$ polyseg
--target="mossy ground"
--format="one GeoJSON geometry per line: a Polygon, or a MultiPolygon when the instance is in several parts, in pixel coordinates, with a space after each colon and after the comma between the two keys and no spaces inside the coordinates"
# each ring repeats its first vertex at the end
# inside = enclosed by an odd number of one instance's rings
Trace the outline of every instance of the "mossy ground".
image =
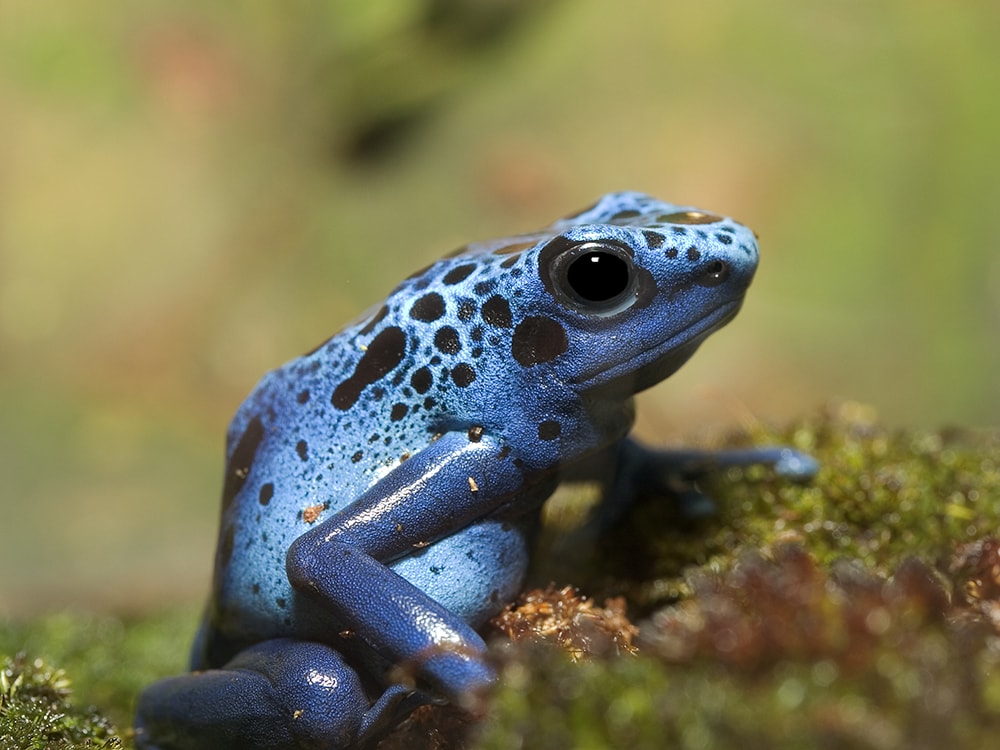
{"type": "MultiPolygon", "coordinates": [[[[959,748],[987,747],[1000,729],[1000,544],[1000,435],[959,431],[926,433],[886,431],[867,408],[845,404],[777,433],[761,428],[722,442],[788,443],[813,453],[823,466],[814,482],[800,486],[781,481],[764,469],[730,470],[704,487],[717,501],[718,513],[698,522],[682,521],[667,503],[646,500],[598,544],[577,548],[543,537],[543,554],[564,564],[539,567],[538,577],[559,570],[559,586],[533,590],[493,624],[493,651],[504,678],[489,704],[486,721],[473,725],[458,709],[429,707],[416,713],[383,747],[494,748],[608,747],[959,748]]],[[[119,736],[127,749],[129,714],[141,684],[181,669],[197,615],[195,608],[128,623],[112,617],[59,615],[0,628],[0,654],[27,656],[4,663],[0,744],[6,747],[115,747],[119,736]],[[17,672],[27,675],[12,689],[17,672]],[[68,697],[67,674],[75,691],[68,697]]],[[[572,516],[573,496],[569,496],[562,516],[572,516]]]]}

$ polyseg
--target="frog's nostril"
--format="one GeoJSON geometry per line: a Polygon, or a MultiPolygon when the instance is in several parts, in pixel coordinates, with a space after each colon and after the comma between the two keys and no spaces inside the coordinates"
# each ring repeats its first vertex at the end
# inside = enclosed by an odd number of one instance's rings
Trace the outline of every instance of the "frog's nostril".
{"type": "Polygon", "coordinates": [[[729,264],[721,260],[716,260],[709,263],[698,275],[695,280],[696,283],[705,287],[713,287],[721,285],[728,279],[730,271],[729,264]]]}

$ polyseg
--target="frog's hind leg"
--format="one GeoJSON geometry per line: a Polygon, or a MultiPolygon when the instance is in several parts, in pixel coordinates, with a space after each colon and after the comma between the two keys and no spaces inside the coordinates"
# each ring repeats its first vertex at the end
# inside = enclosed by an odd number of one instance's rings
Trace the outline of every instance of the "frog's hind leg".
{"type": "Polygon", "coordinates": [[[140,696],[136,718],[136,744],[142,750],[250,750],[254,748],[284,750],[304,747],[341,748],[355,747],[362,736],[392,724],[415,707],[413,693],[392,688],[373,705],[357,673],[345,663],[340,654],[325,644],[287,639],[271,639],[244,650],[223,667],[165,679],[151,685],[140,696]]]}

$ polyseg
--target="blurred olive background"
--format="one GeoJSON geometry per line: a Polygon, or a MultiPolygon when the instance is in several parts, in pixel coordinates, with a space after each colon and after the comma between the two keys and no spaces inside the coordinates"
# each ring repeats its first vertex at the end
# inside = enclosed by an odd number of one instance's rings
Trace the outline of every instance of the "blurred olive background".
{"type": "Polygon", "coordinates": [[[70,606],[130,610],[203,597],[213,550],[226,421],[261,373],[318,343],[377,300],[402,277],[468,240],[533,229],[617,189],[634,189],[735,216],[757,229],[764,261],[741,316],[672,380],[642,397],[640,431],[666,444],[759,419],[785,419],[842,397],[870,402],[894,425],[995,424],[1000,420],[998,325],[1000,318],[1000,4],[979,2],[760,0],[754,3],[569,0],[375,0],[371,2],[246,2],[51,3],[9,0],[0,11],[0,614],[70,606]]]}

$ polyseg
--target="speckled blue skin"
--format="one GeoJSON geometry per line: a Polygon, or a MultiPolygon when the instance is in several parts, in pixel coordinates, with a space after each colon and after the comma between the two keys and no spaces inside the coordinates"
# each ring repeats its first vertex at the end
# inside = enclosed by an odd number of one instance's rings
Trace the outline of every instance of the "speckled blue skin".
{"type": "Polygon", "coordinates": [[[639,193],[617,193],[539,232],[468,246],[402,282],[376,312],[347,327],[315,350],[266,375],[235,416],[229,429],[221,525],[212,597],[191,661],[196,673],[160,681],[143,692],[137,712],[137,741],[141,748],[352,747],[373,742],[421,701],[473,697],[496,679],[476,629],[514,597],[522,583],[538,509],[562,477],[579,474],[598,454],[620,458],[605,516],[616,516],[640,483],[666,486],[665,475],[694,475],[722,464],[765,462],[794,477],[808,476],[815,469],[809,458],[783,448],[724,454],[652,452],[624,439],[632,423],[631,395],[674,373],[706,337],[735,316],[758,263],[755,235],[730,219],[664,203],[639,193]],[[393,684],[386,672],[403,664],[418,678],[418,691],[393,684]],[[588,262],[604,269],[588,276],[588,262]]]}

